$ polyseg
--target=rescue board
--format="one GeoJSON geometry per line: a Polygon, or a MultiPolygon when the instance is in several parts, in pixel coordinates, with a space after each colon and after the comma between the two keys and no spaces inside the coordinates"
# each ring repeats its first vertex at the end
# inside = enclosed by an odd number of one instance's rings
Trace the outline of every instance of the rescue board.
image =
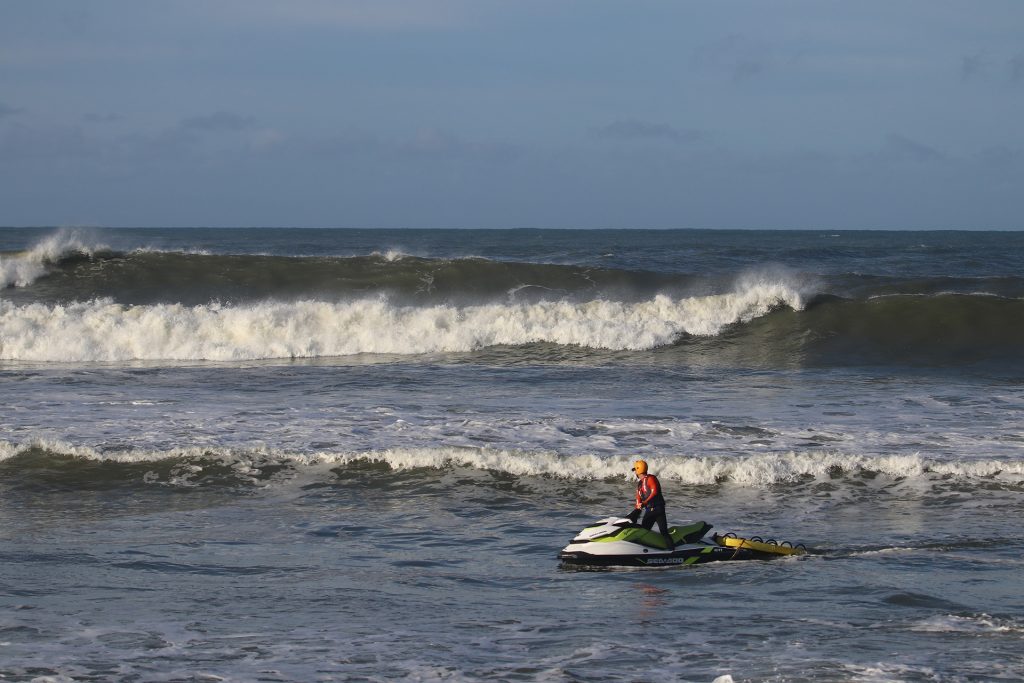
{"type": "Polygon", "coordinates": [[[806,554],[806,548],[801,544],[793,545],[786,542],[778,543],[772,540],[765,541],[757,537],[750,539],[740,538],[730,533],[723,535],[714,534],[712,538],[717,543],[725,547],[740,549],[746,549],[758,552],[781,555],[799,555],[806,554]]]}

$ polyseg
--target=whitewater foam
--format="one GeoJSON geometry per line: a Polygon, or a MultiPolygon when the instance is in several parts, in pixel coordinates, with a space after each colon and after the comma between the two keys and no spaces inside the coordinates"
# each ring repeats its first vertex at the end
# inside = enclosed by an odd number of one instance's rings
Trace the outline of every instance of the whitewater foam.
{"type": "Polygon", "coordinates": [[[964,616],[958,615],[941,615],[928,618],[913,625],[910,630],[923,632],[938,633],[956,633],[979,634],[999,633],[1004,634],[1019,634],[1024,633],[1024,624],[1019,619],[1005,618],[998,618],[985,614],[964,616]]]}
{"type": "MultiPolygon", "coordinates": [[[[262,445],[247,447],[187,446],[168,449],[119,449],[110,450],[53,439],[34,439],[19,443],[0,440],[0,461],[8,460],[31,450],[92,461],[129,464],[150,463],[172,460],[190,462],[194,472],[200,472],[204,461],[213,461],[245,475],[271,465],[300,468],[321,466],[342,467],[371,463],[386,465],[394,471],[459,467],[523,476],[553,477],[581,481],[627,479],[634,455],[605,456],[592,454],[566,455],[553,451],[532,451],[463,447],[401,448],[360,451],[281,451],[262,445]]],[[[833,479],[837,474],[876,473],[892,479],[930,479],[989,480],[996,478],[1008,483],[1024,484],[1024,460],[935,462],[917,456],[895,457],[838,454],[821,451],[728,457],[658,456],[658,477],[687,485],[712,485],[726,482],[743,487],[760,488],[807,479],[833,479]]]]}
{"type": "Polygon", "coordinates": [[[760,282],[732,293],[676,299],[661,294],[639,304],[612,301],[513,303],[466,306],[439,305],[423,307],[396,306],[383,297],[346,302],[303,301],[283,303],[270,301],[244,306],[228,306],[215,303],[190,307],[178,304],[128,306],[108,299],[52,305],[0,303],[0,359],[50,362],[206,360],[223,361],[344,356],[359,354],[418,354],[472,351],[499,345],[514,346],[542,342],[610,350],[646,350],[668,345],[685,335],[714,336],[731,324],[749,321],[784,305],[798,310],[803,304],[800,293],[782,283],[760,282]]]}

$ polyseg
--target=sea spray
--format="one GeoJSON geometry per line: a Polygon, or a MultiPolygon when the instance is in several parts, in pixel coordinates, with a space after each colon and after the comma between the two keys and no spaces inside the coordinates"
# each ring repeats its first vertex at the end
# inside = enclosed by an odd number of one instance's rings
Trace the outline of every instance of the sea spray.
{"type": "Polygon", "coordinates": [[[88,256],[108,248],[78,229],[63,229],[45,238],[28,250],[12,255],[0,256],[0,289],[11,287],[27,287],[47,273],[49,267],[72,255],[78,254],[88,256]]]}

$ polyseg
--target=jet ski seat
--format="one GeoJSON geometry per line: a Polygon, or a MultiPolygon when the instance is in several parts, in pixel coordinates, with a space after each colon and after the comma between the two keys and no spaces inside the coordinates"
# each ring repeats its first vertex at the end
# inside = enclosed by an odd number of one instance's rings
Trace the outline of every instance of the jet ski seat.
{"type": "MultiPolygon", "coordinates": [[[[637,524],[621,525],[619,531],[600,538],[591,539],[596,542],[625,541],[636,543],[656,549],[666,549],[665,541],[661,533],[654,530],[648,530],[637,524]]],[[[701,521],[682,526],[668,528],[675,545],[698,542],[713,526],[701,521]]]]}

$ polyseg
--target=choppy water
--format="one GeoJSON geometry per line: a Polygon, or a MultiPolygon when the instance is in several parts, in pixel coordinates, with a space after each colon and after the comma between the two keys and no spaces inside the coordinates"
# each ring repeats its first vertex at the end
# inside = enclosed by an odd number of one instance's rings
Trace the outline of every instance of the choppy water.
{"type": "Polygon", "coordinates": [[[0,660],[0,680],[495,680],[992,681],[1024,678],[1024,539],[1019,527],[1024,507],[1024,233],[853,233],[672,231],[22,230],[0,230],[0,660]],[[816,552],[808,557],[659,570],[576,572],[558,568],[557,551],[586,523],[629,507],[629,464],[640,453],[668,490],[670,521],[704,519],[720,530],[803,542],[816,552]]]}

